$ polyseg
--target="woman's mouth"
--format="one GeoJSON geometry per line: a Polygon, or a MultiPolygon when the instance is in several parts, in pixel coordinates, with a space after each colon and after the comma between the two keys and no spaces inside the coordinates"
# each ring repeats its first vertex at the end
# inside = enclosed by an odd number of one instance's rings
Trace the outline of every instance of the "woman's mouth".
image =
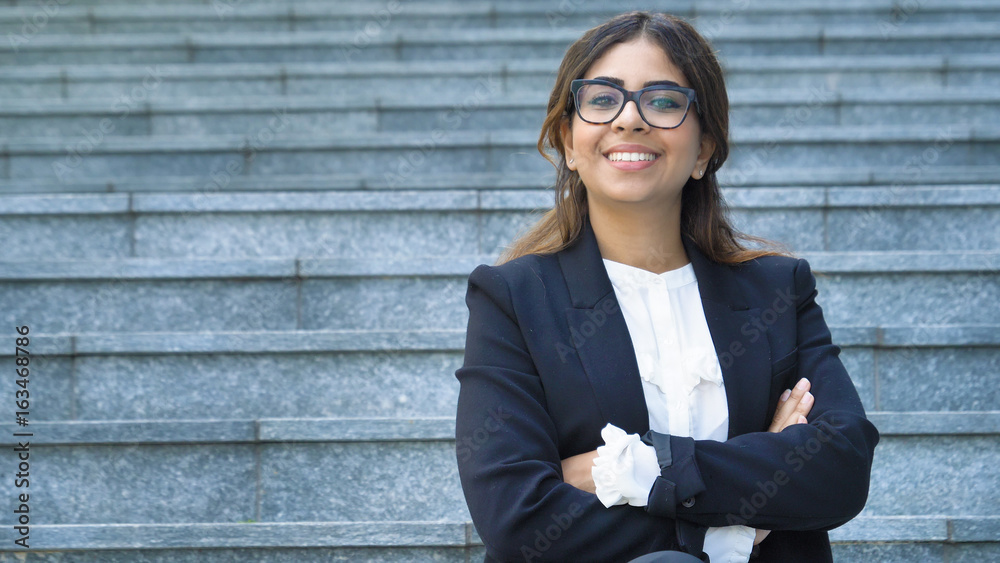
{"type": "Polygon", "coordinates": [[[650,161],[657,159],[657,154],[648,153],[628,152],[613,152],[606,155],[606,158],[614,162],[623,161],[627,162],[650,161]]]}
{"type": "Polygon", "coordinates": [[[610,152],[604,156],[611,164],[615,168],[628,171],[641,170],[650,167],[660,157],[657,154],[644,152],[610,152]]]}

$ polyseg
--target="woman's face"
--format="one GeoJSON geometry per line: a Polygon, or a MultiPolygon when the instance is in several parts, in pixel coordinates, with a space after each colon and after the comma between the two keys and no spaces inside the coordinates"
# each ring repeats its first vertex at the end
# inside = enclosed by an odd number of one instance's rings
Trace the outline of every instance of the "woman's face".
{"type": "MultiPolygon", "coordinates": [[[[619,116],[608,124],[593,124],[582,121],[574,110],[571,125],[565,120],[562,125],[562,134],[568,168],[578,172],[587,189],[589,202],[611,206],[633,203],[664,208],[679,204],[682,189],[689,177],[700,178],[714,149],[714,143],[706,136],[703,142],[696,109],[692,103],[682,124],[674,129],[651,128],[640,116],[635,103],[626,103],[619,116]],[[608,156],[618,152],[655,154],[654,160],[612,161],[608,156]]],[[[639,90],[649,81],[672,81],[683,87],[690,87],[685,78],[658,45],[645,38],[637,39],[613,46],[588,69],[583,78],[588,79],[600,78],[618,83],[628,90],[639,90]]]]}

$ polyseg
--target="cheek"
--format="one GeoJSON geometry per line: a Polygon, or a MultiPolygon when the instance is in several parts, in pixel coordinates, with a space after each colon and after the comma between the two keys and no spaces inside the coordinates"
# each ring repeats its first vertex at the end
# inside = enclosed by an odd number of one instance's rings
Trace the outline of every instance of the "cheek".
{"type": "Polygon", "coordinates": [[[696,137],[686,136],[683,138],[665,138],[661,141],[668,151],[673,153],[677,156],[682,157],[682,160],[689,160],[693,163],[697,158],[700,151],[700,140],[696,137]]]}
{"type": "Polygon", "coordinates": [[[588,131],[580,127],[574,135],[574,145],[578,153],[582,155],[599,156],[599,145],[600,135],[592,131],[588,131]]]}

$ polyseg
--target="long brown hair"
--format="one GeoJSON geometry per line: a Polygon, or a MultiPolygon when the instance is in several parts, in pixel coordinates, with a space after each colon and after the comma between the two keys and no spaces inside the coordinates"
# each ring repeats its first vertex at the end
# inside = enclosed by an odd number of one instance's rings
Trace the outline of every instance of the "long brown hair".
{"type": "Polygon", "coordinates": [[[548,211],[526,232],[518,237],[500,256],[498,265],[527,254],[550,254],[570,246],[580,234],[587,211],[586,189],[578,173],[567,168],[560,127],[564,120],[571,120],[575,110],[570,88],[572,80],[583,77],[592,64],[614,45],[643,36],[660,45],[669,58],[682,72],[698,95],[702,131],[715,141],[715,150],[701,179],[688,178],[682,192],[681,233],[689,235],[703,253],[715,262],[734,264],[767,255],[792,255],[783,244],[737,231],[729,222],[728,211],[715,174],[728,157],[729,102],[721,67],[710,44],[686,21],[668,14],[633,11],[619,15],[588,31],[568,49],[563,59],[547,105],[547,113],[536,148],[557,170],[554,208],[548,211]],[[760,243],[770,249],[745,249],[739,239],[760,243]],[[557,152],[554,156],[546,152],[546,146],[557,152]]]}

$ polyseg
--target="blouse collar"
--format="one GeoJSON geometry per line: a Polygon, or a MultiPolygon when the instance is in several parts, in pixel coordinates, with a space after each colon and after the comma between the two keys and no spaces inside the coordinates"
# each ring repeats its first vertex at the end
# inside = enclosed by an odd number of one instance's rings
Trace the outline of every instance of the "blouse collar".
{"type": "Polygon", "coordinates": [[[644,269],[607,259],[602,259],[613,286],[620,290],[638,287],[645,287],[664,286],[668,289],[675,289],[697,281],[693,264],[691,262],[681,267],[658,274],[644,269]]]}

